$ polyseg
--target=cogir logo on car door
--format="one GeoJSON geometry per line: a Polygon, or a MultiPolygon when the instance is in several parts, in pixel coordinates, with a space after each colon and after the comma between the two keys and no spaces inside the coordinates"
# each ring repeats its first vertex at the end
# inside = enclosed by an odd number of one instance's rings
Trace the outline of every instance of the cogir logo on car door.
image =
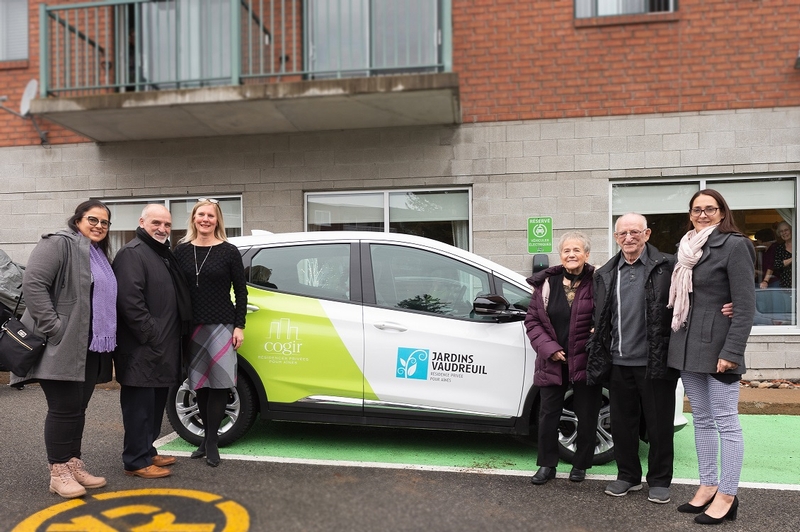
{"type": "Polygon", "coordinates": [[[266,356],[259,356],[259,358],[268,360],[275,363],[295,364],[299,361],[307,361],[308,359],[299,357],[303,344],[300,340],[300,336],[299,327],[292,325],[290,319],[286,318],[282,318],[271,322],[268,340],[264,345],[264,350],[269,354],[266,356]]]}
{"type": "Polygon", "coordinates": [[[429,354],[429,349],[398,347],[396,377],[401,378],[427,380],[428,376],[429,354]]]}

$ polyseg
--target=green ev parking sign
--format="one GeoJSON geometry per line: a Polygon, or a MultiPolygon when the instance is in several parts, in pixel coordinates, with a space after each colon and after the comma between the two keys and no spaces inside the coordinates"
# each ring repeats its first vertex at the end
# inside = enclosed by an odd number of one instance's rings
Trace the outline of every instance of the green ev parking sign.
{"type": "Polygon", "coordinates": [[[532,217],[528,219],[528,254],[543,253],[552,253],[553,241],[552,217],[532,217]]]}

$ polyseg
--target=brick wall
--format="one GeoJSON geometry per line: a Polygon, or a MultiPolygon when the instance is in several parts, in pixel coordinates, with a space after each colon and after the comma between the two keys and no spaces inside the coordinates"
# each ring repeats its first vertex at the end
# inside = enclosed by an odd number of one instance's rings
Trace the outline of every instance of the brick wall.
{"type": "Polygon", "coordinates": [[[793,106],[800,103],[800,71],[793,68],[800,44],[800,0],[755,1],[749,0],[680,0],[678,12],[672,13],[573,20],[573,0],[545,0],[525,2],[506,0],[453,0],[454,68],[460,75],[464,123],[531,119],[793,106]]]}
{"type": "MultiPolygon", "coordinates": [[[[681,0],[678,12],[577,20],[573,18],[573,0],[453,0],[453,48],[454,70],[460,75],[463,123],[539,119],[792,106],[800,104],[800,71],[793,68],[800,42],[800,0],[681,0]]],[[[8,104],[16,108],[27,80],[38,77],[38,3],[30,1],[30,54],[28,62],[0,63],[0,94],[9,96],[8,104]]],[[[38,137],[31,123],[3,112],[0,116],[0,146],[38,144],[38,137]]],[[[87,140],[51,123],[42,124],[53,144],[80,142],[87,140]]],[[[48,5],[75,3],[81,0],[48,0],[48,5]]]]}

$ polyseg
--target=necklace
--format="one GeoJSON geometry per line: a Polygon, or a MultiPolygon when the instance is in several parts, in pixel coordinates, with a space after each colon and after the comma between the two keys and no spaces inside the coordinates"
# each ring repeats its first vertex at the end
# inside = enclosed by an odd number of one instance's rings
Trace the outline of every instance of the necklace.
{"type": "Polygon", "coordinates": [[[209,247],[208,252],[205,257],[201,263],[198,268],[197,259],[197,246],[193,246],[194,256],[196,275],[196,287],[199,287],[199,275],[204,265],[210,254],[211,250],[213,246],[209,247]]]}
{"type": "Polygon", "coordinates": [[[568,304],[571,307],[574,300],[577,287],[580,283],[583,277],[585,269],[578,274],[571,274],[565,270],[564,275],[565,279],[569,281],[569,285],[563,284],[568,304]]]}

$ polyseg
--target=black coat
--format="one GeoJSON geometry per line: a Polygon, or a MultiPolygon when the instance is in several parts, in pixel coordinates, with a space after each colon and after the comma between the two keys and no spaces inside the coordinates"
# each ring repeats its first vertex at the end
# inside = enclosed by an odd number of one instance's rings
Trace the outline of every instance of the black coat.
{"type": "Polygon", "coordinates": [[[119,250],[112,265],[118,282],[118,344],[114,359],[117,381],[122,385],[147,387],[167,387],[178,384],[182,379],[181,368],[181,323],[173,280],[163,259],[138,237],[119,250]]]}
{"type": "MultiPolygon", "coordinates": [[[[663,253],[650,244],[646,244],[647,254],[645,294],[646,300],[646,334],[648,345],[648,359],[646,371],[646,378],[678,379],[678,372],[667,367],[667,358],[671,331],[672,309],[667,308],[672,274],[676,260],[674,255],[663,253]]],[[[611,342],[611,304],[613,295],[621,251],[595,272],[594,279],[595,313],[595,330],[587,345],[588,358],[587,365],[587,383],[591,385],[601,383],[607,380],[612,367],[611,342]]]]}

